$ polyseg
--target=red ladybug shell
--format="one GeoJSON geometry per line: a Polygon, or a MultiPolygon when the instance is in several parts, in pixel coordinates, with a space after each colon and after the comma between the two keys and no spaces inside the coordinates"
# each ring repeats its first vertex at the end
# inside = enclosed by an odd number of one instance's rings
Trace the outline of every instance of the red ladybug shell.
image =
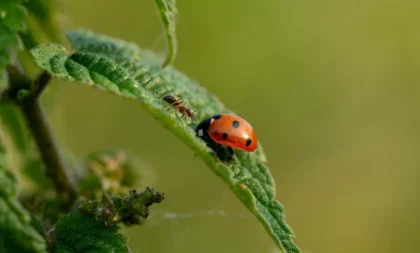
{"type": "Polygon", "coordinates": [[[258,145],[258,142],[256,134],[251,125],[245,120],[235,115],[227,114],[220,114],[221,117],[216,118],[212,118],[209,125],[208,132],[209,136],[216,142],[220,144],[232,147],[238,149],[248,151],[255,151],[258,145]]]}

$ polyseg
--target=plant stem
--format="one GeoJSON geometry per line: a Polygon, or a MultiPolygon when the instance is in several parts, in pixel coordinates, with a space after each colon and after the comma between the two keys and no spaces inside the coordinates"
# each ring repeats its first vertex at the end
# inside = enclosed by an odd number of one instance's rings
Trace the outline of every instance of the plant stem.
{"type": "Polygon", "coordinates": [[[72,185],[66,172],[65,166],[57,145],[53,137],[51,129],[47,121],[46,116],[38,98],[30,98],[24,100],[20,105],[25,119],[38,147],[42,159],[45,166],[46,175],[50,177],[52,180],[63,204],[66,206],[73,201],[76,195],[72,185]]]}
{"type": "Polygon", "coordinates": [[[35,82],[22,75],[17,69],[8,68],[10,84],[10,88],[9,97],[12,97],[21,110],[30,131],[33,136],[40,153],[43,162],[45,166],[45,173],[52,181],[60,198],[63,208],[68,209],[72,204],[77,196],[75,188],[70,179],[65,165],[49,124],[43,107],[40,100],[40,95],[52,77],[46,72],[42,73],[35,82]],[[30,94],[20,99],[16,98],[20,89],[30,89],[30,94]]]}
{"type": "Polygon", "coordinates": [[[51,79],[51,75],[48,72],[44,71],[38,78],[35,83],[34,91],[34,95],[38,98],[43,91],[51,79]]]}

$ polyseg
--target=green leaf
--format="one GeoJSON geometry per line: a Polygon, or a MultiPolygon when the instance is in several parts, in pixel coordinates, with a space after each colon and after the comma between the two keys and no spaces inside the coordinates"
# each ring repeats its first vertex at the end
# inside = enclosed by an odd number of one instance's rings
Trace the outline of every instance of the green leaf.
{"type": "Polygon", "coordinates": [[[156,57],[150,52],[141,50],[133,44],[84,30],[77,30],[67,34],[74,47],[74,53],[68,53],[64,47],[56,44],[41,45],[35,48],[31,52],[38,66],[45,69],[57,77],[92,85],[94,87],[108,91],[121,96],[136,100],[166,128],[179,138],[196,152],[218,176],[222,178],[232,191],[261,222],[283,252],[299,252],[299,248],[293,242],[293,232],[285,221],[284,209],[281,204],[274,199],[275,193],[275,184],[267,166],[265,165],[266,159],[261,146],[253,153],[235,150],[236,161],[229,166],[214,157],[211,151],[201,139],[197,138],[194,130],[197,123],[186,121],[166,108],[167,104],[162,101],[162,97],[166,94],[173,94],[185,100],[197,110],[196,118],[203,119],[218,113],[234,113],[229,110],[215,97],[197,83],[171,67],[163,69],[160,64],[160,59],[156,57]]]}
{"type": "Polygon", "coordinates": [[[23,20],[26,14],[26,9],[20,4],[24,1],[20,0],[2,0],[0,3],[0,82],[5,79],[4,71],[4,67],[11,62],[9,49],[14,48],[20,48],[21,46],[20,40],[17,33],[20,31],[24,31],[26,28],[25,24],[23,20]]]}
{"type": "Polygon", "coordinates": [[[55,241],[53,247],[53,253],[79,253],[102,252],[125,253],[131,252],[126,245],[127,239],[120,234],[116,233],[119,227],[115,225],[111,226],[106,226],[104,222],[94,220],[92,216],[81,213],[75,213],[62,217],[58,222],[55,231],[55,241]]]}
{"type": "Polygon", "coordinates": [[[24,31],[26,28],[25,24],[23,20],[26,14],[26,9],[21,4],[25,1],[23,0],[3,0],[0,4],[0,23],[12,31],[24,31]]]}
{"type": "Polygon", "coordinates": [[[24,6],[28,11],[28,15],[26,19],[26,23],[28,27],[28,32],[21,35],[26,48],[31,48],[41,43],[52,42],[63,42],[64,38],[64,34],[61,28],[63,24],[63,17],[64,13],[61,12],[61,8],[62,2],[55,0],[32,0],[25,2],[24,6]]]}
{"type": "Polygon", "coordinates": [[[56,195],[55,191],[52,189],[32,189],[32,191],[21,191],[19,194],[19,201],[26,210],[31,213],[32,217],[32,226],[37,230],[39,234],[46,238],[44,233],[40,228],[39,223],[35,220],[34,219],[34,215],[42,221],[43,229],[49,230],[54,227],[58,219],[63,215],[68,213],[63,213],[62,205],[60,207],[60,202],[56,195]]]}
{"type": "Polygon", "coordinates": [[[15,198],[16,196],[16,180],[12,174],[6,168],[4,153],[4,150],[1,146],[0,157],[0,237],[0,252],[11,252],[34,253],[41,253],[46,252],[46,248],[45,241],[31,225],[31,217],[19,204],[15,198]]]}
{"type": "Polygon", "coordinates": [[[21,153],[27,151],[29,137],[29,133],[25,127],[24,121],[18,108],[13,105],[9,104],[0,104],[0,118],[4,129],[11,138],[14,144],[21,153]]]}
{"type": "Polygon", "coordinates": [[[39,234],[43,237],[46,242],[50,242],[50,238],[47,233],[43,225],[39,219],[39,218],[34,215],[31,215],[31,225],[38,233],[39,234]]]}
{"type": "Polygon", "coordinates": [[[165,67],[173,62],[177,52],[176,26],[177,13],[176,4],[176,0],[155,0],[155,3],[158,9],[160,17],[162,21],[164,27],[166,40],[167,40],[167,57],[164,63],[163,62],[163,67],[165,67]]]}

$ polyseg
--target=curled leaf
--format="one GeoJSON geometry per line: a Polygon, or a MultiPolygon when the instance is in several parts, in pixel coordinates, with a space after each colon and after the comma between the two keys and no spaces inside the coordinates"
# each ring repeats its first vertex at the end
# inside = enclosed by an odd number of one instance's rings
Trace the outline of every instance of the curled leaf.
{"type": "Polygon", "coordinates": [[[159,14],[162,21],[165,32],[165,35],[167,43],[167,55],[166,59],[163,64],[163,67],[165,67],[173,62],[177,52],[176,26],[177,11],[176,6],[175,0],[155,0],[155,3],[158,9],[159,14]]]}

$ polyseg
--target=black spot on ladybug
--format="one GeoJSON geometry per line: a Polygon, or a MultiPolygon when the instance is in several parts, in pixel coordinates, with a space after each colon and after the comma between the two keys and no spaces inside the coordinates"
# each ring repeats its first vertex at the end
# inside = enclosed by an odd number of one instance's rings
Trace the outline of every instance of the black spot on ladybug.
{"type": "Polygon", "coordinates": [[[250,146],[250,145],[252,141],[249,137],[246,142],[246,146],[250,146]]]}
{"type": "Polygon", "coordinates": [[[223,133],[222,136],[224,140],[226,140],[228,136],[228,134],[227,133],[223,133]]]}
{"type": "Polygon", "coordinates": [[[217,114],[211,117],[216,120],[217,120],[221,118],[223,116],[219,114],[217,114]]]}
{"type": "Polygon", "coordinates": [[[238,128],[240,125],[239,121],[234,120],[232,123],[232,127],[234,128],[238,128]]]}

